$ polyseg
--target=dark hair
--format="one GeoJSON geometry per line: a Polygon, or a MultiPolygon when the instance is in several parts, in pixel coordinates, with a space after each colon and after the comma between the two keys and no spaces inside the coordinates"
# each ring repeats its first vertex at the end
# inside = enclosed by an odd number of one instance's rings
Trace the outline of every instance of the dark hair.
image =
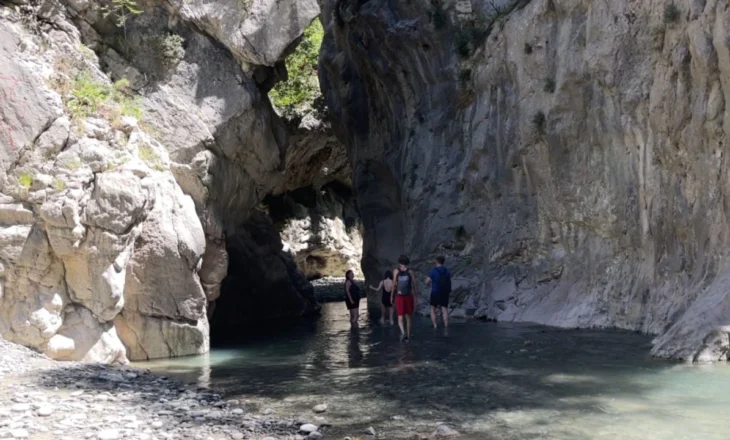
{"type": "Polygon", "coordinates": [[[388,270],[384,273],[384,275],[383,279],[392,279],[393,277],[392,271],[388,270]]]}
{"type": "Polygon", "coordinates": [[[398,258],[398,263],[402,265],[407,266],[410,262],[410,260],[408,256],[404,254],[398,258]]]}
{"type": "Polygon", "coordinates": [[[445,257],[440,255],[438,256],[437,256],[435,260],[441,265],[443,265],[445,262],[445,257]]]}
{"type": "Polygon", "coordinates": [[[347,270],[345,274],[346,281],[348,278],[349,280],[349,275],[352,274],[354,278],[354,272],[351,270],[347,270]]]}

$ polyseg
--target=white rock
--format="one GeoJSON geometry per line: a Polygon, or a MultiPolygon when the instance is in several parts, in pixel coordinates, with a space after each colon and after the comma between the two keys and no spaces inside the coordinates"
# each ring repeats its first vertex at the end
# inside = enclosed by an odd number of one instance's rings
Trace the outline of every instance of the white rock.
{"type": "Polygon", "coordinates": [[[306,433],[308,434],[312,432],[317,431],[317,426],[316,426],[312,424],[304,424],[300,426],[299,431],[302,432],[306,433]]]}
{"type": "Polygon", "coordinates": [[[17,439],[22,439],[29,438],[29,433],[27,430],[23,429],[15,429],[10,432],[12,438],[17,439]]]}
{"type": "Polygon", "coordinates": [[[117,440],[121,438],[119,431],[115,429],[106,429],[99,432],[98,432],[97,436],[98,440],[117,440]]]}
{"type": "Polygon", "coordinates": [[[38,409],[37,413],[39,416],[46,417],[51,416],[49,415],[53,414],[53,408],[49,407],[42,407],[38,409]]]}
{"type": "Polygon", "coordinates": [[[369,435],[374,436],[376,435],[376,431],[371,427],[370,427],[365,430],[365,433],[369,435]]]}
{"type": "Polygon", "coordinates": [[[313,407],[313,411],[316,413],[322,413],[327,411],[328,407],[326,404],[319,404],[313,407]]]}

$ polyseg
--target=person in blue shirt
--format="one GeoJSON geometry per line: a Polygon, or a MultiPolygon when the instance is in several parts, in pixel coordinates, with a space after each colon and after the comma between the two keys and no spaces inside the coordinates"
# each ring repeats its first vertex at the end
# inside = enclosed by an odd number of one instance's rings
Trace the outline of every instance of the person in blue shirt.
{"type": "Polygon", "coordinates": [[[451,292],[451,274],[444,265],[446,259],[442,256],[437,256],[435,260],[435,267],[430,270],[428,278],[426,281],[427,286],[431,285],[431,294],[430,298],[431,312],[431,319],[434,328],[437,328],[437,323],[436,312],[440,309],[445,328],[448,328],[448,310],[449,296],[451,292]]]}

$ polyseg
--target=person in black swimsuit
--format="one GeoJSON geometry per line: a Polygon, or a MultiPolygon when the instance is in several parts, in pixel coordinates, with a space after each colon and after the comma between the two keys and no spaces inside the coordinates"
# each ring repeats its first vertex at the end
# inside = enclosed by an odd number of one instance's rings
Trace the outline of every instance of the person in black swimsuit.
{"type": "Polygon", "coordinates": [[[393,306],[391,301],[391,297],[393,282],[393,273],[389,270],[385,272],[385,273],[383,278],[377,287],[369,286],[370,290],[379,291],[382,289],[382,297],[381,302],[382,306],[382,310],[380,322],[382,324],[394,324],[393,313],[393,306]]]}
{"type": "Polygon", "coordinates": [[[348,270],[345,275],[346,280],[345,283],[345,303],[350,315],[350,321],[352,326],[357,326],[359,315],[359,304],[361,292],[359,287],[354,281],[354,273],[352,270],[348,270]]]}

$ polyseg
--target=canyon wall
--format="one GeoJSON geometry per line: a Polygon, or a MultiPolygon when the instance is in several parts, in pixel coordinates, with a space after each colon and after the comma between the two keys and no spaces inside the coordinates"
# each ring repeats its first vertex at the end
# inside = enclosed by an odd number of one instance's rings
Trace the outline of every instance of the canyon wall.
{"type": "Polygon", "coordinates": [[[614,327],[656,334],[653,355],[697,362],[727,359],[730,312],[728,252],[730,176],[725,160],[727,135],[730,125],[725,106],[730,94],[730,10],[725,2],[715,0],[662,2],[568,0],[562,1],[326,0],[322,6],[326,33],[320,60],[320,78],[338,137],[347,145],[354,170],[353,181],[364,226],[364,270],[373,280],[403,252],[410,254],[423,278],[435,255],[444,254],[454,274],[454,314],[506,321],[526,321],[564,327],[614,327]]]}
{"type": "MultiPolygon", "coordinates": [[[[314,0],[286,1],[138,1],[139,13],[113,7],[116,3],[69,0],[15,0],[0,3],[0,226],[0,337],[35,348],[56,359],[120,362],[207,352],[211,330],[229,331],[246,325],[254,305],[267,305],[266,317],[295,316],[318,310],[310,285],[300,273],[271,221],[258,207],[267,195],[314,184],[304,165],[288,166],[291,145],[304,135],[289,128],[273,110],[266,92],[286,75],[282,62],[320,9],[314,0]],[[224,304],[216,314],[216,303],[224,296],[224,304]]],[[[342,154],[341,143],[319,154],[323,161],[342,154]]],[[[327,130],[305,131],[315,145],[319,135],[332,140],[327,130]]]]}

